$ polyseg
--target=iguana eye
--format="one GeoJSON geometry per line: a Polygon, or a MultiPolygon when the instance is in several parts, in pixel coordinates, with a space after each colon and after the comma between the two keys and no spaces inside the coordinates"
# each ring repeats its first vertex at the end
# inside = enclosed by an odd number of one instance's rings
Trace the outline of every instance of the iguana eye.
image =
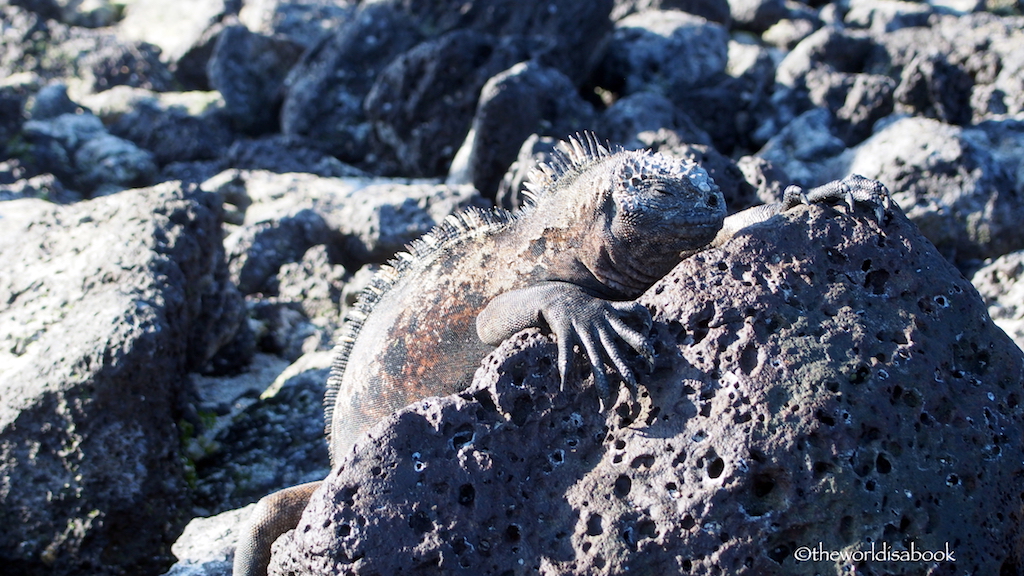
{"type": "Polygon", "coordinates": [[[630,179],[630,185],[635,188],[639,188],[643,183],[644,178],[639,175],[633,175],[630,179]]]}

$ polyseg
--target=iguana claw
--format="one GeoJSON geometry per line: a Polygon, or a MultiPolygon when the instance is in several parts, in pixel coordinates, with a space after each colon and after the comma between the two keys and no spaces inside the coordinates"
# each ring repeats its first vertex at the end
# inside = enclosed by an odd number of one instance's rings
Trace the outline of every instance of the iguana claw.
{"type": "Polygon", "coordinates": [[[891,196],[887,188],[880,182],[854,174],[847,177],[812,189],[806,193],[797,186],[790,186],[785,190],[783,202],[783,210],[787,210],[800,203],[804,204],[818,202],[843,202],[848,208],[848,212],[852,213],[857,202],[861,202],[874,204],[876,220],[880,225],[892,206],[891,196]]]}
{"type": "Polygon", "coordinates": [[[634,301],[613,301],[595,297],[574,284],[558,281],[546,281],[524,288],[506,292],[494,298],[477,317],[477,333],[483,342],[496,345],[516,332],[530,326],[546,325],[555,336],[557,345],[557,367],[562,387],[570,378],[570,372],[575,358],[574,349],[578,344],[585,351],[601,400],[611,396],[611,389],[604,365],[609,363],[619,374],[631,391],[636,389],[637,381],[623,353],[623,342],[644,358],[649,367],[653,367],[654,350],[646,335],[651,330],[652,322],[649,309],[634,301]]]}
{"type": "Polygon", "coordinates": [[[544,317],[557,339],[558,353],[558,368],[562,387],[567,380],[572,360],[574,346],[579,343],[586,352],[600,398],[602,412],[604,407],[604,399],[611,396],[611,388],[604,367],[606,359],[614,367],[628,387],[631,393],[636,390],[637,381],[622,353],[619,340],[623,341],[644,358],[649,366],[653,365],[653,348],[644,333],[650,330],[651,320],[649,311],[642,305],[629,301],[609,301],[591,297],[580,291],[575,295],[571,289],[560,295],[560,305],[544,310],[544,317]],[[643,325],[643,332],[630,326],[624,318],[639,320],[643,325]]]}

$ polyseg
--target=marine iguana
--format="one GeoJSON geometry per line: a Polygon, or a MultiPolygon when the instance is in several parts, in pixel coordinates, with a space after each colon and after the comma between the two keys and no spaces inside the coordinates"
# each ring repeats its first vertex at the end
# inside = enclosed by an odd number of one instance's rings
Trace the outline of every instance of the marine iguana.
{"type": "MultiPolygon", "coordinates": [[[[341,462],[360,434],[391,413],[422,398],[456,393],[468,386],[483,357],[506,338],[527,327],[548,328],[557,338],[557,367],[563,384],[569,379],[576,344],[585,352],[600,399],[608,397],[611,390],[605,368],[606,362],[632,390],[637,382],[623,352],[622,342],[652,363],[652,351],[645,334],[650,327],[650,312],[634,300],[686,257],[725,242],[739,230],[803,203],[844,201],[852,208],[855,201],[874,202],[879,221],[889,205],[888,191],[879,183],[855,175],[804,193],[799,187],[789,186],[781,203],[753,207],[727,217],[723,195],[708,173],[694,162],[647,151],[609,150],[588,133],[561,143],[552,160],[529,174],[528,204],[517,212],[472,210],[453,215],[382,268],[362,294],[343,325],[325,399],[328,442],[333,466],[341,462]]],[[[234,576],[265,575],[273,541],[296,525],[318,481],[285,489],[261,499],[236,549],[234,576]]]]}

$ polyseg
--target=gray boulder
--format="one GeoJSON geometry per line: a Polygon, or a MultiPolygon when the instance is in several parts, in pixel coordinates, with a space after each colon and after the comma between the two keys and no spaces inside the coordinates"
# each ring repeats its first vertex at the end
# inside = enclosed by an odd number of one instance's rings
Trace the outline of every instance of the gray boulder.
{"type": "Polygon", "coordinates": [[[30,120],[23,125],[23,132],[32,148],[30,156],[39,172],[50,172],[73,187],[89,195],[100,195],[151,182],[157,172],[154,156],[148,151],[140,148],[131,142],[110,134],[96,116],[86,112],[81,114],[69,113],[45,120],[30,120]]]}
{"type": "Polygon", "coordinates": [[[1024,99],[1021,95],[1024,61],[1020,48],[1024,40],[1024,20],[1020,17],[1003,19],[984,12],[960,17],[949,15],[932,18],[930,26],[900,28],[891,34],[879,35],[876,40],[882,49],[875,52],[868,65],[889,70],[898,75],[899,85],[896,92],[897,110],[962,125],[1024,111],[1024,99]]]}
{"type": "Polygon", "coordinates": [[[447,174],[452,159],[469,130],[482,88],[491,77],[521,61],[529,59],[528,40],[522,37],[501,38],[471,30],[457,30],[422,43],[394,60],[380,74],[364,100],[364,110],[373,127],[371,153],[378,173],[411,177],[439,177],[447,174]]]}
{"type": "Polygon", "coordinates": [[[638,92],[619,99],[603,111],[599,120],[598,134],[612,142],[629,149],[638,149],[647,146],[638,136],[644,132],[656,132],[663,129],[675,131],[685,143],[711,145],[712,141],[709,135],[696,125],[690,117],[680,109],[665,95],[655,92],[638,92]]]}
{"type": "Polygon", "coordinates": [[[161,60],[169,66],[179,80],[191,88],[207,89],[205,70],[223,19],[228,15],[237,14],[241,4],[241,0],[185,0],[169,3],[162,0],[136,0],[126,5],[124,18],[118,23],[118,32],[124,39],[147,42],[159,48],[161,60]]]}
{"type": "Polygon", "coordinates": [[[308,50],[286,79],[286,92],[281,114],[282,132],[289,136],[301,136],[320,143],[325,149],[346,162],[359,162],[366,154],[371,127],[363,112],[363,102],[379,73],[396,57],[418,44],[423,37],[415,22],[398,11],[370,6],[360,10],[330,35],[308,50]]]}
{"type": "Polygon", "coordinates": [[[94,46],[86,48],[78,46],[80,41],[69,42],[68,49],[69,56],[75,57],[78,78],[75,83],[78,92],[99,92],[117,86],[129,86],[157,91],[170,91],[174,84],[174,78],[166,63],[160,60],[160,49],[149,43],[141,41],[126,42],[112,34],[100,34],[93,39],[94,46]],[[81,50],[81,54],[74,54],[75,49],[81,50]]]}
{"type": "MultiPolygon", "coordinates": [[[[851,217],[833,208],[803,207],[686,261],[640,299],[653,310],[656,365],[633,397],[622,389],[604,414],[582,364],[563,388],[558,381],[553,340],[533,329],[516,335],[484,360],[472,386],[462,394],[420,401],[372,427],[314,495],[298,526],[276,542],[269,574],[398,574],[412,571],[527,574],[716,573],[821,574],[823,563],[798,561],[819,544],[825,551],[887,549],[952,552],[955,557],[928,564],[935,573],[1012,573],[1021,563],[1020,475],[1024,473],[1024,409],[1020,391],[1024,378],[1024,354],[989,320],[977,292],[897,211],[880,227],[865,208],[851,217]]],[[[888,574],[920,574],[920,562],[871,563],[888,574]]],[[[837,573],[855,569],[857,563],[840,561],[827,567],[837,573]]]]}
{"type": "Polygon", "coordinates": [[[238,19],[251,31],[268,36],[282,35],[306,48],[310,48],[350,18],[358,3],[356,0],[246,0],[239,12],[238,19]]]}
{"type": "Polygon", "coordinates": [[[728,62],[725,70],[708,81],[684,90],[675,91],[669,95],[676,107],[686,112],[696,126],[710,135],[714,144],[719,151],[729,154],[742,150],[756,149],[760,145],[754,143],[752,137],[755,130],[772,108],[770,97],[775,75],[776,61],[770,49],[755,44],[730,40],[728,47],[728,62]]]}
{"type": "Polygon", "coordinates": [[[201,515],[217,514],[228,509],[244,506],[266,494],[288,486],[324,478],[330,467],[327,445],[324,439],[323,398],[332,356],[330,351],[317,351],[303,356],[293,364],[272,355],[257,354],[252,364],[239,375],[217,378],[195,377],[198,395],[202,402],[196,407],[207,422],[214,421],[187,439],[186,452],[194,469],[195,486],[194,501],[201,515]]]}
{"type": "Polygon", "coordinates": [[[449,0],[438,2],[416,2],[408,0],[364,0],[360,5],[383,6],[406,13],[432,36],[458,29],[470,29],[503,37],[532,37],[546,44],[548,48],[543,55],[538,56],[543,64],[557,69],[578,84],[585,80],[596,63],[594,59],[613,25],[609,17],[615,0],[592,0],[584,3],[574,0],[449,0]]]}
{"type": "Polygon", "coordinates": [[[616,21],[635,13],[650,10],[676,10],[696,15],[727,26],[731,23],[730,3],[725,0],[615,0],[615,5],[610,16],[612,20],[616,21]]]}
{"type": "Polygon", "coordinates": [[[167,542],[183,524],[182,509],[188,497],[179,449],[178,411],[186,390],[185,371],[199,369],[233,336],[242,319],[241,299],[228,279],[221,244],[219,200],[216,196],[165,185],[60,207],[36,199],[0,203],[0,219],[6,232],[0,239],[0,297],[6,304],[0,314],[0,400],[0,476],[6,479],[0,494],[0,524],[18,529],[0,531],[0,557],[7,569],[19,574],[95,574],[152,573],[167,560],[167,542]]]}
{"type": "Polygon", "coordinates": [[[628,16],[617,21],[598,74],[598,83],[613,92],[625,95],[641,91],[653,91],[668,95],[704,84],[711,78],[725,70],[728,57],[728,31],[721,25],[683,12],[667,10],[650,10],[628,16]]]}
{"type": "MultiPolygon", "coordinates": [[[[0,183],[0,201],[28,198],[36,198],[59,204],[67,204],[81,200],[82,196],[76,192],[67,190],[57,178],[51,174],[42,174],[33,177],[18,179],[10,183],[0,183]]],[[[5,164],[0,163],[0,177],[6,175],[5,164]]]]}
{"type": "Polygon", "coordinates": [[[729,0],[728,2],[734,27],[759,33],[763,33],[780,21],[788,17],[790,12],[785,0],[729,0]]]}
{"type": "MultiPolygon", "coordinates": [[[[960,17],[935,15],[924,25],[863,24],[869,29],[829,25],[809,35],[787,54],[778,67],[776,92],[772,98],[776,106],[776,130],[794,117],[813,107],[826,107],[843,125],[838,126],[841,135],[849,144],[856,144],[871,133],[871,124],[893,111],[937,119],[950,124],[965,125],[1024,111],[1019,97],[1024,60],[1018,50],[1024,39],[1019,19],[1004,19],[984,13],[960,17]]],[[[874,2],[875,6],[885,6],[896,14],[915,13],[917,4],[901,2],[874,2]]],[[[865,8],[856,3],[851,14],[865,8]]]]}
{"type": "Polygon", "coordinates": [[[451,213],[469,206],[482,204],[476,191],[468,187],[449,187],[436,182],[363,178],[323,178],[307,174],[277,174],[261,171],[228,171],[203,184],[204,188],[226,194],[242,213],[232,218],[240,224],[229,226],[225,244],[232,276],[244,294],[276,294],[276,276],[283,265],[300,261],[310,247],[325,244],[332,261],[354,271],[368,262],[382,262],[413,240],[424,234],[451,213]]]}
{"type": "Polygon", "coordinates": [[[73,114],[81,111],[81,106],[71,100],[67,93],[67,86],[60,82],[55,82],[39,89],[23,106],[24,112],[20,109],[15,112],[15,117],[21,119],[23,115],[34,120],[44,120],[56,118],[64,114],[73,114]]]}
{"type": "Polygon", "coordinates": [[[856,144],[871,134],[874,122],[893,111],[896,82],[887,76],[869,72],[884,66],[868,66],[869,59],[878,52],[882,52],[869,34],[863,31],[827,26],[806,37],[789,52],[779,64],[775,74],[776,90],[772,97],[775,110],[774,117],[763,119],[761,138],[771,138],[797,117],[811,110],[822,109],[829,113],[834,124],[832,131],[848,145],[856,144]]]}
{"type": "Polygon", "coordinates": [[[994,322],[1008,334],[1024,350],[1024,250],[1007,254],[988,262],[971,276],[971,281],[988,304],[988,311],[994,322]]]}
{"type": "Polygon", "coordinates": [[[221,156],[224,165],[241,170],[262,170],[281,174],[302,172],[325,177],[334,177],[369,176],[364,171],[342,162],[335,157],[325,152],[313,141],[301,137],[273,134],[251,139],[245,138],[236,140],[221,156]]]}
{"type": "MultiPolygon", "coordinates": [[[[356,13],[329,38],[311,48],[289,76],[287,94],[281,115],[284,134],[306,136],[320,142],[343,161],[359,164],[368,155],[368,139],[373,128],[364,114],[364,102],[379,75],[396,57],[407,52],[422,41],[437,38],[454,30],[471,30],[503,38],[528,37],[537,48],[531,52],[542,64],[556,69],[576,83],[582,83],[593,66],[592,60],[611,25],[608,16],[613,0],[586,2],[559,0],[552,2],[525,2],[521,0],[477,0],[469,2],[418,3],[401,0],[363,1],[356,13]]],[[[457,113],[469,98],[464,94],[453,94],[457,113]]],[[[403,93],[413,94],[416,79],[407,79],[403,93]]],[[[390,117],[403,113],[393,106],[388,110],[377,110],[390,117]]],[[[431,101],[419,101],[418,117],[431,101]]],[[[443,70],[438,69],[427,78],[441,79],[443,70]]],[[[488,61],[487,56],[475,51],[482,64],[488,61]]],[[[457,122],[458,114],[452,112],[450,122],[457,122]]],[[[387,99],[379,102],[395,102],[386,93],[387,99]]],[[[370,166],[374,158],[367,158],[365,163],[370,166]]],[[[392,139],[392,146],[401,139],[392,139]]],[[[465,61],[459,67],[466,69],[465,61]]]]}
{"type": "Polygon", "coordinates": [[[1000,157],[991,152],[995,148],[985,132],[978,129],[965,129],[922,117],[893,118],[862,144],[843,153],[822,173],[823,179],[854,173],[882,181],[894,191],[893,197],[924,234],[948,259],[968,268],[973,262],[996,257],[1024,247],[1024,236],[1020,224],[1024,216],[1024,200],[1013,177],[1000,157]]]}
{"type": "Polygon", "coordinates": [[[483,87],[470,130],[452,162],[447,182],[451,184],[471,184],[487,198],[493,198],[505,173],[517,157],[524,141],[533,134],[563,138],[567,134],[595,124],[596,114],[592,105],[582,99],[570,79],[557,70],[532,61],[517,64],[491,78],[483,87]]]}
{"type": "Polygon", "coordinates": [[[276,131],[281,103],[284,95],[284,81],[290,69],[298,60],[302,52],[302,46],[283,36],[273,37],[254,33],[240,25],[227,26],[219,33],[207,66],[207,74],[211,87],[222,93],[225,104],[225,111],[237,130],[248,133],[256,133],[276,131]]]}
{"type": "Polygon", "coordinates": [[[219,158],[231,144],[233,137],[223,99],[215,92],[159,93],[141,90],[114,89],[82,100],[96,110],[97,114],[102,116],[112,134],[130,141],[153,154],[155,160],[161,167],[173,162],[187,162],[219,158]]]}
{"type": "Polygon", "coordinates": [[[919,3],[900,0],[849,0],[843,23],[853,28],[865,28],[870,30],[874,35],[879,36],[904,28],[913,27],[926,27],[931,16],[937,12],[936,7],[926,2],[919,3]]]}
{"type": "Polygon", "coordinates": [[[807,187],[824,183],[827,178],[823,175],[835,158],[847,150],[845,142],[835,134],[834,119],[828,110],[823,108],[813,108],[801,114],[765,143],[756,155],[776,166],[789,176],[791,183],[807,187]]]}
{"type": "Polygon", "coordinates": [[[208,518],[198,517],[191,520],[185,528],[182,534],[171,548],[178,561],[164,576],[231,576],[234,550],[240,534],[238,526],[248,518],[255,504],[246,507],[225,512],[208,518]]]}
{"type": "Polygon", "coordinates": [[[19,82],[10,82],[0,81],[0,159],[6,160],[10,155],[8,148],[15,136],[20,133],[25,120],[24,116],[26,107],[30,100],[30,92],[34,87],[28,77],[19,82]]]}

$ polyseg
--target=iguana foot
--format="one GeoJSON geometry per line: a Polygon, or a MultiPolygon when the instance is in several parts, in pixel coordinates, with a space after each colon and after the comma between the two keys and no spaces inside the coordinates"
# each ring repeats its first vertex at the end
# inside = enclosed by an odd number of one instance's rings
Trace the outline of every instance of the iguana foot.
{"type": "Polygon", "coordinates": [[[880,182],[854,174],[840,180],[834,181],[812,189],[805,193],[803,189],[798,186],[792,185],[785,189],[782,210],[788,210],[798,205],[822,202],[843,202],[852,213],[856,202],[861,202],[873,204],[875,208],[875,215],[878,222],[882,223],[886,214],[891,209],[891,198],[888,189],[880,182]]]}
{"type": "Polygon", "coordinates": [[[622,353],[620,339],[644,358],[649,366],[653,365],[653,347],[646,336],[652,325],[650,313],[644,306],[632,301],[609,301],[592,296],[574,284],[552,281],[501,294],[490,302],[477,319],[478,334],[484,342],[495,345],[520,330],[530,326],[546,325],[556,337],[558,353],[557,366],[562,386],[566,382],[572,364],[574,347],[579,344],[587,354],[603,410],[605,398],[610,397],[611,390],[604,367],[605,359],[612,365],[632,391],[636,389],[637,381],[622,353]],[[643,325],[641,331],[634,328],[637,324],[643,325]]]}

